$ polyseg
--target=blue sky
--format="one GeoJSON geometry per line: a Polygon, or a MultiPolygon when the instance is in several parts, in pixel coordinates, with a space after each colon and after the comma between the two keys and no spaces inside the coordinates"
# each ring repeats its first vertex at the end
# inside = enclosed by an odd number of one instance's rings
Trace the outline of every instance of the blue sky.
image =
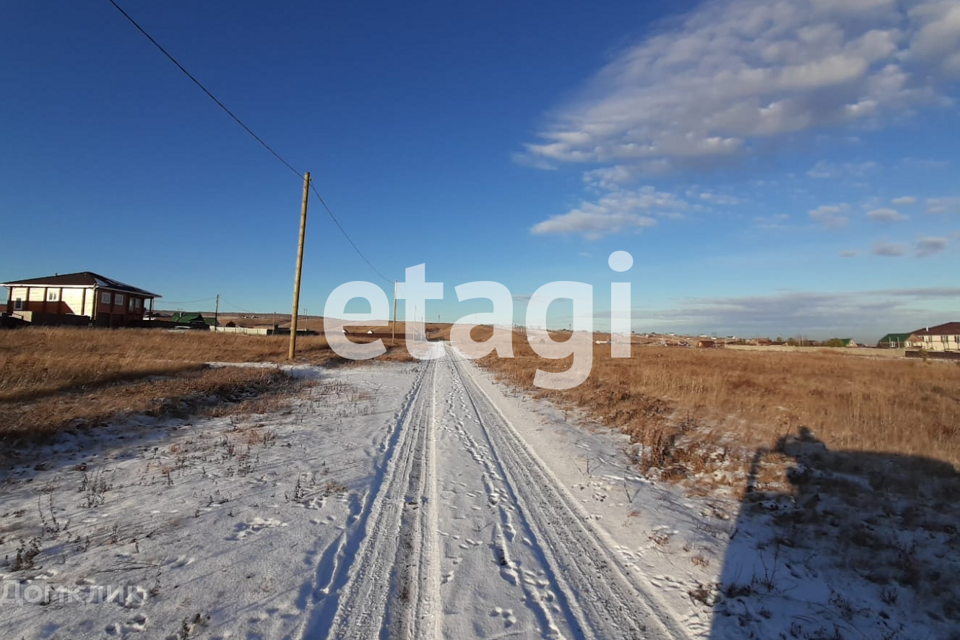
{"type": "MultiPolygon", "coordinates": [[[[954,0],[822,0],[575,4],[330,4],[245,2],[163,3],[126,0],[123,7],[229,107],[299,170],[312,172],[317,188],[368,257],[387,277],[403,279],[404,268],[426,262],[428,280],[445,282],[446,300],[431,304],[429,314],[450,321],[479,308],[455,302],[454,285],[475,280],[500,280],[516,294],[519,318],[525,297],[550,280],[592,282],[600,327],[612,279],[632,281],[636,330],[757,334],[853,335],[863,339],[960,318],[960,126],[960,8],[954,0]],[[632,253],[635,266],[624,275],[611,272],[605,258],[618,248],[632,253]]],[[[0,24],[0,217],[3,223],[2,280],[90,269],[160,293],[171,303],[224,296],[224,309],[289,312],[301,189],[298,179],[244,133],[105,1],[6,4],[0,24]]],[[[359,259],[314,201],[308,231],[302,307],[318,314],[333,287],[350,280],[382,281],[359,259]]]]}

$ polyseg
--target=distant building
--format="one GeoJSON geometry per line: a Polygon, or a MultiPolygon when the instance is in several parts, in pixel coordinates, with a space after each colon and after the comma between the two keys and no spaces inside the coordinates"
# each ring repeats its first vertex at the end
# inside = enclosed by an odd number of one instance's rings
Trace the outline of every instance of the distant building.
{"type": "MultiPolygon", "coordinates": [[[[390,326],[363,326],[345,325],[341,328],[345,335],[360,337],[385,338],[392,338],[393,334],[390,326]]],[[[402,336],[405,332],[401,329],[398,334],[402,336]]]]}
{"type": "Polygon", "coordinates": [[[907,338],[907,346],[911,348],[921,348],[927,351],[944,352],[960,351],[960,322],[951,322],[915,331],[907,338]]]}
{"type": "Polygon", "coordinates": [[[79,272],[70,274],[12,281],[0,284],[9,290],[5,314],[26,322],[36,324],[89,324],[106,327],[138,326],[145,313],[152,312],[154,301],[159,295],[92,272],[79,272]]]}
{"type": "Polygon", "coordinates": [[[182,325],[188,325],[200,328],[211,326],[219,326],[215,318],[205,317],[199,312],[174,312],[170,318],[170,322],[182,325]]]}
{"type": "Polygon", "coordinates": [[[890,348],[892,349],[905,348],[910,337],[911,333],[888,333],[880,339],[877,346],[880,348],[890,348]]]}
{"type": "Polygon", "coordinates": [[[834,348],[855,348],[860,346],[851,338],[832,338],[823,343],[823,346],[834,348]]]}

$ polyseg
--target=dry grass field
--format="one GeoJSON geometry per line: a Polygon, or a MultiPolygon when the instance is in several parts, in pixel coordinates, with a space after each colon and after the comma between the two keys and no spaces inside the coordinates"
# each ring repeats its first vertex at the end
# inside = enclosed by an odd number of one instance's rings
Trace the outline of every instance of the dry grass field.
{"type": "Polygon", "coordinates": [[[845,357],[841,354],[757,352],[714,349],[634,347],[631,359],[611,359],[609,345],[594,345],[594,365],[589,379],[578,387],[560,392],[533,388],[534,370],[565,371],[571,361],[549,361],[536,355],[521,335],[514,338],[514,359],[498,359],[493,353],[480,361],[505,381],[566,406],[581,408],[594,418],[629,435],[633,443],[643,444],[640,465],[679,477],[715,469],[738,452],[770,451],[774,455],[783,449],[783,438],[808,429],[831,450],[927,457],[960,468],[960,366],[951,363],[845,357]]]}
{"type": "MultiPolygon", "coordinates": [[[[231,322],[232,326],[243,327],[255,327],[259,328],[272,327],[275,322],[279,328],[289,329],[291,318],[290,314],[261,314],[254,316],[249,314],[227,313],[220,313],[218,317],[220,326],[226,326],[231,322]]],[[[313,315],[308,316],[300,315],[298,319],[298,329],[311,331],[322,332],[324,327],[324,317],[313,315]]],[[[428,336],[445,331],[449,334],[451,323],[428,323],[424,325],[428,336]]],[[[369,327],[379,334],[390,334],[394,327],[392,322],[388,320],[388,324],[369,327]]],[[[398,320],[395,327],[398,337],[404,333],[407,324],[402,320],[398,320]]],[[[203,312],[204,317],[214,317],[213,312],[203,312]]],[[[334,320],[333,325],[338,326],[340,321],[334,320]]]]}
{"type": "MultiPolygon", "coordinates": [[[[283,393],[285,377],[273,369],[209,368],[206,362],[285,362],[289,337],[218,334],[200,331],[126,330],[71,328],[31,328],[12,331],[0,331],[0,443],[44,437],[69,426],[97,424],[120,412],[166,412],[191,402],[210,403],[210,399],[234,400],[254,394],[263,395],[283,393]]],[[[299,337],[297,362],[316,364],[344,363],[329,347],[324,337],[299,337]]],[[[410,360],[400,337],[382,358],[389,360],[410,360]]]]}
{"type": "MultiPolygon", "coordinates": [[[[717,585],[688,592],[695,600],[712,590],[717,637],[901,638],[955,636],[905,632],[902,627],[863,633],[867,619],[888,618],[887,609],[896,602],[935,621],[960,619],[960,584],[955,559],[960,556],[960,368],[952,362],[860,357],[847,351],[802,353],[634,346],[631,359],[611,359],[609,345],[593,345],[594,365],[586,383],[562,392],[534,388],[535,369],[564,371],[572,361],[545,360],[535,354],[523,336],[515,335],[513,360],[488,355],[480,362],[507,383],[625,433],[629,438],[623,449],[647,478],[671,481],[689,497],[723,505],[730,497],[738,502],[736,518],[717,585]],[[809,595],[825,587],[831,594],[828,606],[844,608],[862,594],[880,594],[875,609],[864,607],[838,619],[865,625],[804,633],[802,624],[820,625],[829,607],[819,603],[805,613],[809,595]],[[774,609],[796,607],[781,632],[748,633],[751,623],[764,624],[774,609]],[[778,566],[786,567],[783,586],[776,586],[778,566]]],[[[663,505],[647,504],[644,508],[659,513],[663,505]]]]}

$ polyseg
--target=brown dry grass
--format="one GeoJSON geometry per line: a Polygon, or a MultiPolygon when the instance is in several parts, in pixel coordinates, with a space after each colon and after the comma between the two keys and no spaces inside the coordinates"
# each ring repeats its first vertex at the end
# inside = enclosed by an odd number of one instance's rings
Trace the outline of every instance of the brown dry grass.
{"type": "MultiPolygon", "coordinates": [[[[213,333],[201,331],[119,330],[76,328],[30,328],[16,331],[0,331],[0,401],[29,400],[40,396],[81,387],[132,380],[152,375],[173,375],[198,368],[206,362],[285,362],[288,348],[288,336],[259,336],[213,333]]],[[[338,359],[323,336],[305,336],[297,339],[297,362],[325,364],[338,359]]],[[[387,345],[389,359],[401,359],[397,351],[405,351],[402,336],[398,336],[396,347],[387,345]]]]}
{"type": "MultiPolygon", "coordinates": [[[[268,370],[205,367],[205,362],[286,362],[288,336],[256,336],[211,333],[202,331],[120,330],[76,328],[30,328],[12,331],[0,331],[0,442],[47,436],[71,424],[97,424],[120,412],[152,412],[173,410],[181,399],[212,397],[228,401],[237,393],[249,391],[264,394],[280,389],[283,376],[268,370]]],[[[297,363],[342,364],[353,362],[340,359],[320,336],[298,337],[297,363]]],[[[393,361],[410,361],[401,336],[381,358],[393,361]]]]}
{"type": "MultiPolygon", "coordinates": [[[[538,395],[549,397],[562,405],[580,407],[602,422],[629,434],[633,442],[646,445],[644,465],[674,467],[680,476],[691,467],[701,470],[712,459],[732,454],[728,447],[776,449],[779,439],[804,427],[812,430],[830,449],[923,456],[960,466],[960,367],[953,364],[900,360],[854,358],[822,353],[787,353],[635,347],[629,359],[611,359],[609,345],[594,345],[594,366],[587,381],[574,389],[559,391],[537,390],[538,395]]],[[[493,353],[480,361],[514,386],[531,389],[535,369],[566,370],[571,361],[548,361],[534,354],[524,338],[515,336],[515,359],[498,359],[493,353]]]]}
{"type": "Polygon", "coordinates": [[[213,368],[186,372],[175,377],[114,383],[94,390],[77,390],[48,396],[32,402],[0,402],[0,442],[13,445],[25,441],[41,441],[68,427],[89,428],[104,423],[120,414],[173,415],[182,416],[208,407],[222,413],[224,406],[237,403],[250,394],[276,395],[283,392],[287,376],[274,369],[213,368]]]}

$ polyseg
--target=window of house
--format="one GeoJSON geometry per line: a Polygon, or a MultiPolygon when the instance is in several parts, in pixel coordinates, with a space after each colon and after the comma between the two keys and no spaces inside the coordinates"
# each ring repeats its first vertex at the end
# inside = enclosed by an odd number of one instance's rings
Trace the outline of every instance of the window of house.
{"type": "Polygon", "coordinates": [[[137,309],[140,309],[142,306],[142,300],[138,298],[135,301],[135,305],[137,309]]]}
{"type": "Polygon", "coordinates": [[[122,305],[124,301],[124,297],[123,295],[118,293],[114,295],[114,303],[117,305],[123,306],[122,305]]]}
{"type": "Polygon", "coordinates": [[[54,302],[59,301],[59,290],[47,290],[47,301],[51,301],[54,302]]]}
{"type": "Polygon", "coordinates": [[[108,292],[103,292],[101,298],[101,303],[106,304],[110,304],[111,300],[111,294],[108,292]]]}
{"type": "Polygon", "coordinates": [[[23,310],[24,305],[23,300],[22,298],[16,298],[14,302],[14,309],[17,310],[23,310]]]}
{"type": "Polygon", "coordinates": [[[134,299],[132,298],[131,297],[128,301],[128,310],[132,311],[134,308],[134,299]]]}

